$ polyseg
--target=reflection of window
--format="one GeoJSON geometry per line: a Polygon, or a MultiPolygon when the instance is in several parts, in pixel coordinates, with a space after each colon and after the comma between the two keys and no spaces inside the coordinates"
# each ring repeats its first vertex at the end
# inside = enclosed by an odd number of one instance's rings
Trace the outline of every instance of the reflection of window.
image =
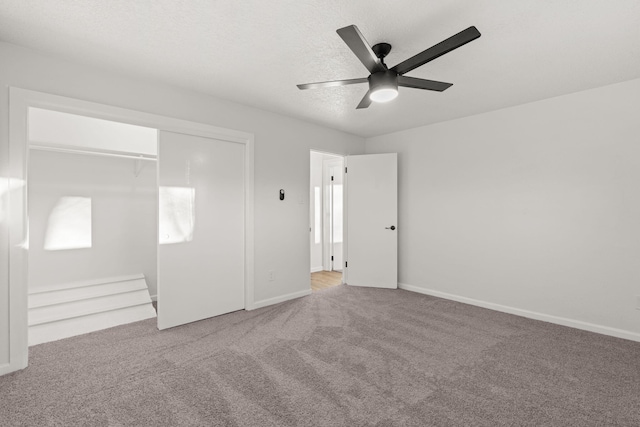
{"type": "Polygon", "coordinates": [[[68,196],[60,198],[49,216],[45,239],[44,250],[60,250],[86,248],[91,248],[92,244],[92,228],[91,215],[92,209],[91,198],[87,197],[73,197],[68,196]]]}
{"type": "Polygon", "coordinates": [[[24,186],[24,181],[19,179],[11,179],[7,177],[0,177],[0,224],[4,222],[8,215],[6,211],[8,204],[8,195],[12,190],[20,188],[24,186]]]}
{"type": "Polygon", "coordinates": [[[195,221],[195,189],[187,187],[159,187],[159,244],[171,244],[192,241],[195,221]]]}
{"type": "Polygon", "coordinates": [[[339,184],[333,184],[333,204],[332,202],[333,209],[333,243],[341,243],[343,240],[343,186],[339,184]]]}

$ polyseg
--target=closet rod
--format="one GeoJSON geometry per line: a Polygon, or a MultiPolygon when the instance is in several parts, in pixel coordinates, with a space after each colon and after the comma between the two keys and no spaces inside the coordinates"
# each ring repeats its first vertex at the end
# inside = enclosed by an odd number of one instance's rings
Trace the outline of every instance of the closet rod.
{"type": "Polygon", "coordinates": [[[79,154],[83,154],[103,156],[114,157],[127,158],[136,160],[157,161],[157,157],[148,155],[144,155],[126,154],[119,152],[99,151],[95,151],[83,149],[60,147],[38,145],[34,144],[30,144],[28,148],[42,151],[61,152],[79,154]]]}

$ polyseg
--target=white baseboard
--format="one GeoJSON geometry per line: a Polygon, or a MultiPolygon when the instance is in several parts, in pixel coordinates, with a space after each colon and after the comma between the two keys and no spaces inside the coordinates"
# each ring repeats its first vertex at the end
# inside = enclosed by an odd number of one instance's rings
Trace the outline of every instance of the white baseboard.
{"type": "Polygon", "coordinates": [[[26,360],[22,365],[18,366],[13,366],[18,364],[7,363],[1,364],[0,365],[0,376],[1,376],[23,369],[27,367],[26,360]]]}
{"type": "Polygon", "coordinates": [[[319,272],[324,270],[323,266],[318,266],[320,267],[312,267],[311,269],[311,273],[319,272]]]}
{"type": "Polygon", "coordinates": [[[399,288],[405,290],[437,297],[460,302],[501,312],[560,325],[625,339],[633,341],[640,342],[640,334],[634,332],[581,321],[542,313],[525,310],[461,296],[407,284],[403,283],[398,283],[399,288]]]}
{"type": "Polygon", "coordinates": [[[253,303],[252,307],[247,307],[246,310],[252,310],[264,307],[294,299],[306,296],[311,294],[311,289],[307,289],[309,290],[300,291],[280,296],[259,301],[253,303]]]}

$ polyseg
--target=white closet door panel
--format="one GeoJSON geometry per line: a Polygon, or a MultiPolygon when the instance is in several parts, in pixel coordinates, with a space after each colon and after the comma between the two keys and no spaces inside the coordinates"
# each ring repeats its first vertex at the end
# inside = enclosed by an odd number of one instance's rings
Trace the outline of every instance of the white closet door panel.
{"type": "Polygon", "coordinates": [[[244,145],[230,142],[176,133],[161,131],[159,138],[159,156],[158,165],[159,185],[158,328],[164,329],[234,311],[244,308],[244,145]]]}

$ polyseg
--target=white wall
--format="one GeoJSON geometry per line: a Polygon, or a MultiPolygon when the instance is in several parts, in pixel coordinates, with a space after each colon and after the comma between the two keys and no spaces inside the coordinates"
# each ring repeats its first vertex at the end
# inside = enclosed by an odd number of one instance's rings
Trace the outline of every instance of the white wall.
{"type": "MultiPolygon", "coordinates": [[[[28,49],[0,42],[0,105],[4,106],[0,111],[0,194],[0,201],[4,201],[8,186],[8,87],[13,86],[208,124],[253,133],[255,138],[255,298],[257,302],[270,303],[288,295],[309,292],[309,202],[308,198],[309,152],[310,148],[341,154],[361,154],[364,148],[365,139],[280,115],[214,98],[210,96],[148,80],[143,77],[135,78],[69,62],[28,49]],[[284,187],[288,196],[284,202],[279,201],[277,191],[284,187]],[[275,280],[270,282],[266,279],[269,270],[275,271],[275,280]]],[[[8,360],[8,230],[5,216],[0,219],[0,263],[0,365],[8,360]]]]}
{"type": "Polygon", "coordinates": [[[636,310],[636,297],[640,293],[640,84],[640,79],[456,120],[368,139],[366,143],[366,153],[399,152],[399,281],[417,290],[493,304],[525,314],[640,340],[640,310],[636,310]]]}
{"type": "Polygon", "coordinates": [[[131,159],[30,150],[28,195],[29,217],[29,287],[41,289],[59,284],[144,273],[151,295],[156,295],[157,206],[156,163],[145,161],[138,175],[134,175],[135,161],[131,159]],[[91,247],[59,250],[45,250],[46,235],[53,236],[55,224],[51,215],[56,205],[62,197],[83,197],[91,199],[91,247]]]}

